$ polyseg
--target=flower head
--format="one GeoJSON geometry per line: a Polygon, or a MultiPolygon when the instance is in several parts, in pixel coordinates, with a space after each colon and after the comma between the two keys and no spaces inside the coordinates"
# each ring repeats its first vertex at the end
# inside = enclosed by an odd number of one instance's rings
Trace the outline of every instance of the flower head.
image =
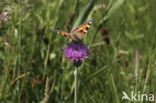
{"type": "Polygon", "coordinates": [[[64,51],[64,55],[65,55],[67,59],[72,59],[72,63],[75,64],[79,63],[77,64],[79,64],[87,58],[88,58],[89,53],[89,49],[87,48],[88,47],[83,44],[80,44],[73,42],[68,45],[67,46],[67,47],[63,49],[64,51]]]}

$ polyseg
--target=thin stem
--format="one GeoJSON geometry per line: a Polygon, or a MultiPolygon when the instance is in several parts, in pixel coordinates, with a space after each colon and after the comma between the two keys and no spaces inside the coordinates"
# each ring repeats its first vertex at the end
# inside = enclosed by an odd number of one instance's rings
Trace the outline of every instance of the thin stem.
{"type": "Polygon", "coordinates": [[[75,90],[74,103],[77,103],[78,95],[77,97],[78,93],[78,90],[77,92],[78,88],[78,67],[76,67],[74,72],[75,78],[75,90]]]}
{"type": "Polygon", "coordinates": [[[139,64],[139,51],[140,50],[136,49],[135,62],[135,81],[136,85],[135,86],[135,94],[137,92],[138,86],[138,76],[139,64]]]}

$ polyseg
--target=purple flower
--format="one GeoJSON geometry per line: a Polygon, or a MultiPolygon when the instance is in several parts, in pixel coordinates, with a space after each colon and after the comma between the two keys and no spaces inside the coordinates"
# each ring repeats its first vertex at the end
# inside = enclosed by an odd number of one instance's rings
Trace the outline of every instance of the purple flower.
{"type": "Polygon", "coordinates": [[[89,53],[89,49],[87,48],[88,47],[83,44],[80,44],[73,42],[68,45],[67,46],[67,47],[62,50],[64,50],[64,54],[66,57],[66,59],[72,59],[72,63],[81,63],[83,61],[87,58],[88,58],[89,53]]]}

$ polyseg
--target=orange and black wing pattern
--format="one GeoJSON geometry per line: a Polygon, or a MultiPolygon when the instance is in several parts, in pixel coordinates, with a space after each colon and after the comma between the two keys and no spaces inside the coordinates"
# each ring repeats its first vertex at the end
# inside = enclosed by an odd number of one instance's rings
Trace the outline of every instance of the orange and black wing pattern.
{"type": "Polygon", "coordinates": [[[64,32],[59,30],[56,30],[54,31],[62,35],[72,39],[69,33],[64,32]]]}
{"type": "Polygon", "coordinates": [[[59,30],[55,30],[57,33],[62,34],[62,35],[72,39],[73,40],[78,42],[82,40],[83,37],[87,32],[92,22],[92,20],[90,20],[85,23],[81,25],[75,29],[70,33],[67,33],[59,30]]]}
{"type": "Polygon", "coordinates": [[[70,33],[75,34],[80,38],[82,38],[87,32],[89,28],[92,23],[92,20],[90,20],[85,23],[81,25],[75,29],[70,33]]]}

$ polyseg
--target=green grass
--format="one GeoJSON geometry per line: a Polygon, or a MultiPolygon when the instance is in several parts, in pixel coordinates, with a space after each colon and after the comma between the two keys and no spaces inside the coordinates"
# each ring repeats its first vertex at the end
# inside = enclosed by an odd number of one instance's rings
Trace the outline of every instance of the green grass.
{"type": "Polygon", "coordinates": [[[84,43],[90,47],[90,54],[88,59],[83,62],[79,69],[78,103],[130,103],[130,101],[125,100],[121,101],[122,95],[123,97],[122,90],[129,94],[133,91],[137,93],[139,91],[148,94],[152,93],[156,95],[156,81],[155,83],[156,75],[156,48],[156,42],[155,44],[156,36],[156,18],[155,7],[156,1],[154,0],[102,0],[10,0],[8,2],[4,1],[0,1],[0,14],[2,15],[5,8],[10,15],[10,20],[5,22],[0,19],[0,95],[0,103],[74,103],[74,68],[69,60],[64,57],[62,48],[66,47],[70,40],[54,32],[55,29],[60,30],[67,31],[67,22],[71,21],[68,25],[69,32],[76,27],[90,19],[93,19],[93,23],[84,39],[84,43]],[[108,45],[104,40],[104,36],[101,35],[101,30],[107,27],[110,42],[108,45]],[[74,13],[76,15],[70,20],[70,16],[74,13]],[[138,56],[138,62],[136,62],[136,56],[138,56]],[[138,55],[136,55],[136,50],[138,50],[138,55]]]}

